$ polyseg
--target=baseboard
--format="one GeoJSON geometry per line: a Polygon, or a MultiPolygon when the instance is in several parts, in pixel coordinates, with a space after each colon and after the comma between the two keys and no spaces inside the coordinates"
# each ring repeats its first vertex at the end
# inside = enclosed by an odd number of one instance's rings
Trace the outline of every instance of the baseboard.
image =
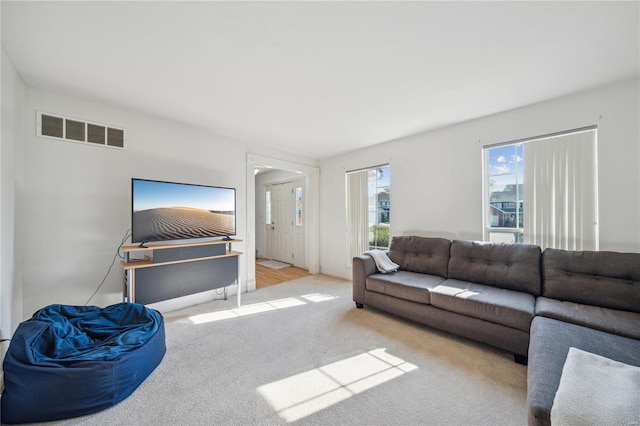
{"type": "Polygon", "coordinates": [[[323,275],[346,280],[348,281],[352,281],[352,277],[350,274],[346,274],[332,271],[321,270],[319,273],[323,275]]]}
{"type": "Polygon", "coordinates": [[[245,283],[243,283],[243,288],[244,292],[251,292],[256,290],[256,280],[254,279],[250,279],[252,280],[247,280],[247,282],[245,283]]]}
{"type": "MultiPolygon", "coordinates": [[[[148,307],[155,309],[162,313],[165,313],[185,308],[191,306],[209,302],[215,300],[224,299],[223,291],[224,287],[219,289],[216,289],[165,300],[153,303],[147,304],[148,307]]],[[[235,285],[227,287],[227,297],[235,297],[236,292],[235,285]]]]}

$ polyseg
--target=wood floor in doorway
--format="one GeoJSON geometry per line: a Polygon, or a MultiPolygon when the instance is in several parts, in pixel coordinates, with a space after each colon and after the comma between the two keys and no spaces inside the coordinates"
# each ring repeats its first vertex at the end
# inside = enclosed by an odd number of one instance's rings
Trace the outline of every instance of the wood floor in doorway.
{"type": "Polygon", "coordinates": [[[258,263],[267,259],[258,258],[256,261],[256,287],[257,289],[274,285],[310,275],[307,270],[291,266],[280,269],[275,269],[269,268],[258,263]]]}

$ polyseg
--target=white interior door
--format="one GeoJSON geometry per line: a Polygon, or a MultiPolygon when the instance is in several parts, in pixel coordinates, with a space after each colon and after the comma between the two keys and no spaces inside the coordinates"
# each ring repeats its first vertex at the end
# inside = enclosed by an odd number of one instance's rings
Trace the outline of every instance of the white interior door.
{"type": "Polygon", "coordinates": [[[266,240],[270,241],[270,258],[276,260],[288,263],[292,263],[291,235],[292,211],[293,208],[291,196],[291,182],[284,184],[275,184],[270,186],[271,212],[271,223],[266,225],[266,240]]]}
{"type": "Polygon", "coordinates": [[[265,209],[266,213],[265,230],[265,257],[292,264],[302,268],[306,268],[306,244],[305,201],[305,183],[304,178],[293,182],[273,184],[265,186],[265,209]]]}

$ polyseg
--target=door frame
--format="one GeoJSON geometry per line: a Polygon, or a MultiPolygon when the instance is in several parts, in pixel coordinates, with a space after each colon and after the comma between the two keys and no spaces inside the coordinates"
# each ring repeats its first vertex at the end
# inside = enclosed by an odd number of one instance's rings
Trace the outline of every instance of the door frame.
{"type": "Polygon", "coordinates": [[[248,254],[246,288],[248,292],[256,289],[255,270],[255,262],[251,261],[255,252],[255,237],[256,233],[255,224],[256,209],[255,200],[255,167],[263,167],[296,172],[307,179],[307,212],[306,217],[308,228],[305,242],[308,268],[311,275],[320,273],[319,256],[319,202],[320,194],[319,187],[320,169],[316,167],[285,161],[248,153],[247,157],[246,178],[246,216],[247,220],[246,227],[246,249],[248,254]]]}

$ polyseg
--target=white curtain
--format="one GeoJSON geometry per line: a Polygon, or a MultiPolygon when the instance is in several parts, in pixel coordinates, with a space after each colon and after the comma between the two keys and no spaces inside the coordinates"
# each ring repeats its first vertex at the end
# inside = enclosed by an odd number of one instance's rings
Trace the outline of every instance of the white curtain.
{"type": "Polygon", "coordinates": [[[361,254],[368,249],[368,170],[347,173],[346,178],[347,232],[347,264],[351,266],[353,257],[361,254]]]}
{"type": "Polygon", "coordinates": [[[570,250],[598,250],[596,130],[589,130],[528,142],[523,145],[525,194],[524,199],[524,236],[525,242],[539,245],[543,250],[547,247],[570,250]]]}

